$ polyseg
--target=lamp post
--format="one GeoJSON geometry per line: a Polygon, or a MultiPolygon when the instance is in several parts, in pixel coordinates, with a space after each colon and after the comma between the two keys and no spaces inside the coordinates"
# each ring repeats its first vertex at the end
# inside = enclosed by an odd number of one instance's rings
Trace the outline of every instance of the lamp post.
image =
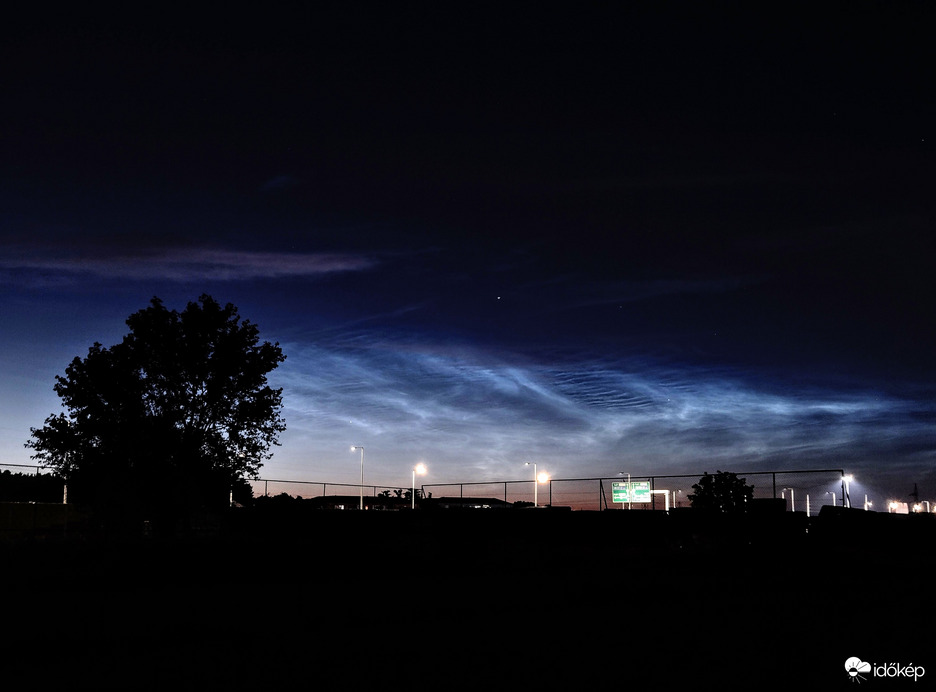
{"type": "MultiPolygon", "coordinates": [[[[549,482],[549,475],[545,472],[539,472],[536,477],[536,485],[541,484],[545,484],[549,482]]],[[[551,505],[551,487],[550,485],[549,505],[551,505]]]]}
{"type": "Polygon", "coordinates": [[[844,474],[842,478],[843,486],[843,507],[850,507],[850,502],[849,485],[854,479],[853,474],[844,474]]]}
{"type": "Polygon", "coordinates": [[[359,509],[362,510],[364,509],[363,497],[364,477],[364,446],[351,446],[351,453],[355,452],[356,450],[360,450],[361,475],[360,496],[359,509]]]}
{"type": "Polygon", "coordinates": [[[836,500],[835,493],[831,491],[829,491],[825,494],[830,494],[832,497],[832,506],[834,507],[836,504],[836,500]]]}
{"type": "Polygon", "coordinates": [[[632,508],[631,503],[632,490],[631,483],[631,473],[619,472],[618,475],[621,476],[627,475],[627,494],[628,500],[627,502],[629,511],[632,508]]]}
{"type": "Polygon", "coordinates": [[[791,493],[791,511],[795,512],[795,500],[794,489],[792,488],[784,488],[783,491],[789,490],[791,493]]]}
{"type": "Polygon", "coordinates": [[[424,475],[427,471],[425,464],[419,463],[413,468],[413,472],[412,476],[413,480],[412,485],[411,509],[415,509],[415,496],[416,491],[415,480],[417,474],[424,475]]]}
{"type": "Polygon", "coordinates": [[[537,464],[534,462],[525,462],[526,466],[532,465],[534,468],[534,507],[538,507],[538,484],[545,483],[550,479],[546,473],[537,473],[537,464]]]}
{"type": "Polygon", "coordinates": [[[534,507],[538,507],[538,487],[537,468],[537,464],[534,462],[525,462],[525,466],[534,465],[534,507]]]}

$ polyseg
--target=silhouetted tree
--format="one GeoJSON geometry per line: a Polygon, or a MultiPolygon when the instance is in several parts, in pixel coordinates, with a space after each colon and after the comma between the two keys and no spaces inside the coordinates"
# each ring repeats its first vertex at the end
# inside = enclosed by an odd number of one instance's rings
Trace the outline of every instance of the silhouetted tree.
{"type": "Polygon", "coordinates": [[[705,473],[698,483],[692,486],[693,492],[688,496],[693,508],[712,510],[724,513],[734,513],[747,511],[750,502],[753,498],[754,487],[746,483],[746,479],[740,478],[735,473],[718,471],[714,474],[705,473]]]}
{"type": "Polygon", "coordinates": [[[301,496],[292,496],[285,492],[279,493],[281,494],[269,496],[260,496],[254,499],[254,505],[259,506],[282,506],[295,505],[301,503],[303,500],[301,496]]]}
{"type": "Polygon", "coordinates": [[[222,306],[206,294],[180,312],[168,310],[158,298],[126,320],[130,330],[120,343],[106,349],[95,342],[84,359],[75,358],[53,386],[67,412],[47,417],[44,427],[31,429],[32,437],[25,445],[34,451],[33,458],[60,474],[67,481],[70,501],[123,510],[120,517],[151,518],[161,513],[176,517],[200,508],[225,506],[232,488],[242,490],[244,478],[255,476],[284,428],[281,390],[268,387],[267,376],[285,358],[278,344],[260,343],[257,326],[240,318],[235,305],[222,306]]]}

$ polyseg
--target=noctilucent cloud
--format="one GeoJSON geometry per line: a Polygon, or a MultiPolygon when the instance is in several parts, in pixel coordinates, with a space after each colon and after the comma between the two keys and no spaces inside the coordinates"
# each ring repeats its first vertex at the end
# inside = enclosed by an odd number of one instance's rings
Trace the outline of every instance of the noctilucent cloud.
{"type": "Polygon", "coordinates": [[[53,378],[95,341],[110,346],[126,333],[125,319],[157,295],[172,309],[204,293],[233,304],[288,356],[271,380],[283,389],[287,428],[263,478],[357,484],[361,469],[350,445],[365,446],[367,483],[406,487],[416,462],[428,465],[424,483],[518,480],[528,477],[527,460],[556,478],[841,468],[855,475],[851,498],[906,499],[916,482],[922,498],[936,499],[936,374],[932,361],[934,108],[919,51],[930,10],[901,13],[864,5],[803,18],[722,17],[637,10],[569,16],[471,12],[404,17],[379,7],[354,15],[310,9],[290,17],[231,16],[226,28],[197,15],[183,28],[161,16],[130,33],[121,18],[82,16],[24,23],[2,43],[3,64],[11,66],[0,124],[0,354],[0,464],[29,464],[28,431],[59,410],[53,378]]]}

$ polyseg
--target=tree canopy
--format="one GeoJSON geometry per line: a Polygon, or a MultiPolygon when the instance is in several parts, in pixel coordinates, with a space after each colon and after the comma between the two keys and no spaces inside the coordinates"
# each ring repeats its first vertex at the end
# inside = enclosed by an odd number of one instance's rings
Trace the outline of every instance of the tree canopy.
{"type": "Polygon", "coordinates": [[[736,473],[718,471],[714,474],[704,473],[700,481],[692,486],[693,492],[688,496],[693,508],[698,508],[727,513],[734,513],[747,511],[753,498],[754,486],[746,484],[746,478],[739,478],[736,473]]]}
{"type": "Polygon", "coordinates": [[[142,510],[219,505],[227,500],[230,489],[246,478],[255,477],[285,427],[282,411],[282,390],[270,388],[266,376],[285,359],[278,343],[260,342],[258,327],[239,316],[237,308],[229,303],[223,306],[206,294],[180,312],[167,309],[158,297],[126,320],[130,331],[120,343],[108,348],[94,342],[85,358],[75,357],[53,386],[67,412],[49,416],[42,428],[33,428],[27,446],[33,450],[33,458],[60,474],[69,485],[69,501],[117,503],[123,497],[142,510]]]}

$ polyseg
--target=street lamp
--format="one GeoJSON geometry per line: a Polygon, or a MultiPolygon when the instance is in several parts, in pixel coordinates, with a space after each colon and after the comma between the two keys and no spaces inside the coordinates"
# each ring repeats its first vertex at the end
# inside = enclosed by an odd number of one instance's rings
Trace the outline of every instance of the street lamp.
{"type": "Polygon", "coordinates": [[[844,474],[842,478],[843,484],[843,507],[850,507],[849,483],[854,480],[854,476],[851,474],[844,474]]]}
{"type": "Polygon", "coordinates": [[[536,480],[537,474],[537,466],[535,462],[525,462],[525,466],[534,465],[534,507],[538,507],[538,493],[537,495],[538,488],[536,480]]]}
{"type": "Polygon", "coordinates": [[[364,446],[351,446],[350,450],[353,454],[356,450],[360,450],[361,476],[360,494],[360,498],[359,509],[362,510],[364,509],[363,497],[364,477],[364,446]]]}
{"type": "Polygon", "coordinates": [[[788,489],[791,493],[791,511],[795,512],[795,500],[794,489],[792,488],[783,488],[784,491],[788,489]]]}
{"type": "Polygon", "coordinates": [[[627,481],[627,493],[628,501],[627,499],[628,506],[628,510],[632,509],[631,502],[632,489],[631,482],[631,473],[619,472],[618,475],[622,476],[626,475],[628,480],[627,481]]]}
{"type": "Polygon", "coordinates": [[[533,465],[534,467],[534,507],[538,507],[538,483],[547,483],[549,476],[545,473],[539,474],[537,471],[537,464],[534,462],[525,462],[526,466],[533,465]]]}
{"type": "MultiPolygon", "coordinates": [[[[537,476],[537,483],[546,485],[549,481],[549,475],[545,472],[540,472],[537,476]]],[[[551,504],[551,487],[550,490],[550,497],[549,504],[551,504]]]]}
{"type": "Polygon", "coordinates": [[[836,504],[836,500],[835,493],[831,491],[827,491],[826,494],[830,494],[832,497],[832,506],[834,507],[836,504]]]}
{"type": "Polygon", "coordinates": [[[425,464],[419,462],[413,469],[412,495],[411,498],[412,503],[411,505],[411,509],[415,509],[415,496],[416,491],[415,480],[417,474],[424,475],[427,471],[425,464]]]}

